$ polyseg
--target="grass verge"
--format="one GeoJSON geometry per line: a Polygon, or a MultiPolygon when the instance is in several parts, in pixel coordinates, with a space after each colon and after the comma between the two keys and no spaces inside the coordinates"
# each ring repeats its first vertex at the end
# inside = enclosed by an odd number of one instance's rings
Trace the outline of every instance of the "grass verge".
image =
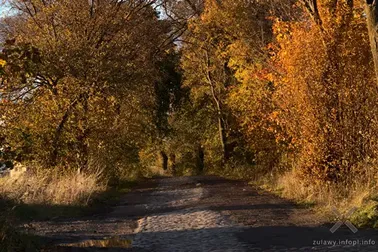
{"type": "Polygon", "coordinates": [[[31,235],[20,231],[16,227],[23,221],[43,219],[52,219],[60,217],[81,215],[87,207],[91,204],[92,199],[105,192],[107,187],[105,183],[101,183],[99,179],[99,173],[85,173],[67,172],[63,173],[56,170],[47,170],[35,169],[35,170],[18,173],[14,175],[0,178],[0,210],[2,214],[0,217],[0,251],[36,251],[41,242],[31,235]]]}
{"type": "Polygon", "coordinates": [[[320,217],[326,221],[334,222],[338,216],[336,215],[335,211],[347,216],[349,211],[354,213],[348,218],[353,224],[359,227],[369,227],[378,228],[378,186],[374,183],[369,182],[369,179],[365,177],[355,177],[347,183],[324,183],[320,184],[312,183],[306,183],[295,171],[291,171],[279,176],[277,180],[269,184],[273,191],[278,192],[281,197],[287,198],[293,200],[302,205],[307,205],[313,207],[320,217]]]}

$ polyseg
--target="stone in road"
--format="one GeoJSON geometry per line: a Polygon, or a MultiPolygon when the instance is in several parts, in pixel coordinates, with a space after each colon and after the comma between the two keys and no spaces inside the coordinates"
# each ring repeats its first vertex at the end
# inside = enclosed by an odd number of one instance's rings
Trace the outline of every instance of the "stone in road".
{"type": "MultiPolygon", "coordinates": [[[[40,236],[47,237],[59,244],[69,243],[73,244],[90,239],[100,240],[106,237],[116,236],[125,239],[133,240],[131,249],[110,248],[106,251],[154,251],[158,252],[215,251],[320,251],[378,251],[378,232],[374,230],[360,230],[355,234],[344,226],[333,234],[328,230],[333,224],[325,225],[318,221],[310,209],[301,208],[289,201],[251,187],[244,181],[238,181],[228,180],[213,176],[164,178],[152,180],[155,184],[155,188],[140,188],[124,196],[118,204],[109,213],[87,219],[32,223],[40,236]],[[359,243],[354,245],[349,243],[359,243]]],[[[83,251],[103,251],[98,248],[87,248],[83,251]]],[[[79,250],[71,247],[69,251],[79,250]]]]}

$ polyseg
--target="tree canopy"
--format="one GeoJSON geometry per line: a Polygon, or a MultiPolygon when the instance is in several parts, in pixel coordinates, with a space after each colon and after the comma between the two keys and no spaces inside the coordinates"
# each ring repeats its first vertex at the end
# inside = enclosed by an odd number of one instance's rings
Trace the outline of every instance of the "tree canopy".
{"type": "Polygon", "coordinates": [[[182,0],[133,0],[127,1],[87,0],[11,0],[12,14],[2,18],[0,27],[2,46],[0,57],[0,144],[7,147],[12,160],[23,162],[35,162],[47,168],[54,167],[89,169],[103,168],[115,177],[126,171],[145,171],[146,167],[159,166],[177,173],[190,169],[196,172],[227,171],[246,165],[250,174],[266,174],[294,170],[305,181],[321,183],[342,182],[357,174],[365,174],[360,164],[376,162],[378,100],[374,13],[370,1],[346,0],[182,0]]]}

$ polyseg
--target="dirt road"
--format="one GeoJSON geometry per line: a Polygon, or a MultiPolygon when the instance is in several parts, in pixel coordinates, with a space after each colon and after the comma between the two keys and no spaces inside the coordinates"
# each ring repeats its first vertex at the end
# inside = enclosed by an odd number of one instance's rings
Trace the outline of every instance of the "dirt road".
{"type": "Polygon", "coordinates": [[[207,251],[301,251],[378,251],[378,232],[374,230],[359,230],[356,234],[343,224],[334,234],[329,230],[333,223],[326,225],[318,222],[314,214],[308,209],[302,208],[290,202],[270,194],[251,187],[244,181],[234,181],[211,176],[164,178],[147,181],[145,185],[127,194],[107,213],[84,219],[77,219],[43,222],[35,222],[30,224],[38,235],[49,241],[50,245],[58,245],[60,251],[104,251],[95,245],[90,248],[78,248],[85,241],[100,241],[105,240],[109,237],[115,237],[119,240],[131,240],[131,248],[126,248],[116,243],[105,251],[153,251],[172,252],[207,251]]]}

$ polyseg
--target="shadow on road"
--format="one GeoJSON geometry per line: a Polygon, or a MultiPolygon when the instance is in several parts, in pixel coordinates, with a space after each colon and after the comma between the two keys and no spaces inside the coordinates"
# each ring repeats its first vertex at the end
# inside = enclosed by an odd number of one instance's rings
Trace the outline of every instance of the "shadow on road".
{"type": "Polygon", "coordinates": [[[103,251],[102,247],[83,248],[74,245],[87,241],[100,241],[108,237],[115,236],[125,240],[134,238],[133,230],[136,226],[136,221],[145,216],[168,216],[161,219],[170,219],[170,215],[177,216],[182,211],[190,209],[191,214],[205,210],[218,213],[231,221],[232,226],[214,227],[205,227],[198,229],[180,228],[180,223],[172,230],[143,232],[143,246],[136,245],[132,248],[110,247],[108,251],[154,251],[158,252],[207,251],[305,251],[313,250],[324,251],[378,251],[378,230],[359,230],[355,235],[347,228],[343,226],[333,234],[329,230],[332,225],[317,223],[313,218],[311,210],[302,208],[294,203],[265,192],[259,191],[251,187],[244,181],[229,180],[212,176],[198,176],[192,178],[193,182],[177,184],[172,180],[164,178],[167,182],[164,187],[155,188],[148,183],[135,189],[114,201],[113,208],[106,207],[100,214],[87,217],[63,219],[57,219],[44,221],[33,227],[41,238],[45,240],[51,250],[44,251],[103,251]],[[170,196],[169,190],[177,190],[202,187],[206,192],[201,200],[183,205],[173,206],[169,204],[170,196]],[[145,207],[151,203],[151,199],[160,200],[161,195],[167,192],[168,197],[162,197],[163,202],[160,207],[154,208],[145,207]],[[241,247],[236,248],[231,236],[237,240],[241,247]],[[55,247],[59,244],[68,244],[72,247],[55,247]],[[148,241],[156,241],[149,245],[148,241]],[[171,244],[166,243],[171,240],[171,244]]]}

